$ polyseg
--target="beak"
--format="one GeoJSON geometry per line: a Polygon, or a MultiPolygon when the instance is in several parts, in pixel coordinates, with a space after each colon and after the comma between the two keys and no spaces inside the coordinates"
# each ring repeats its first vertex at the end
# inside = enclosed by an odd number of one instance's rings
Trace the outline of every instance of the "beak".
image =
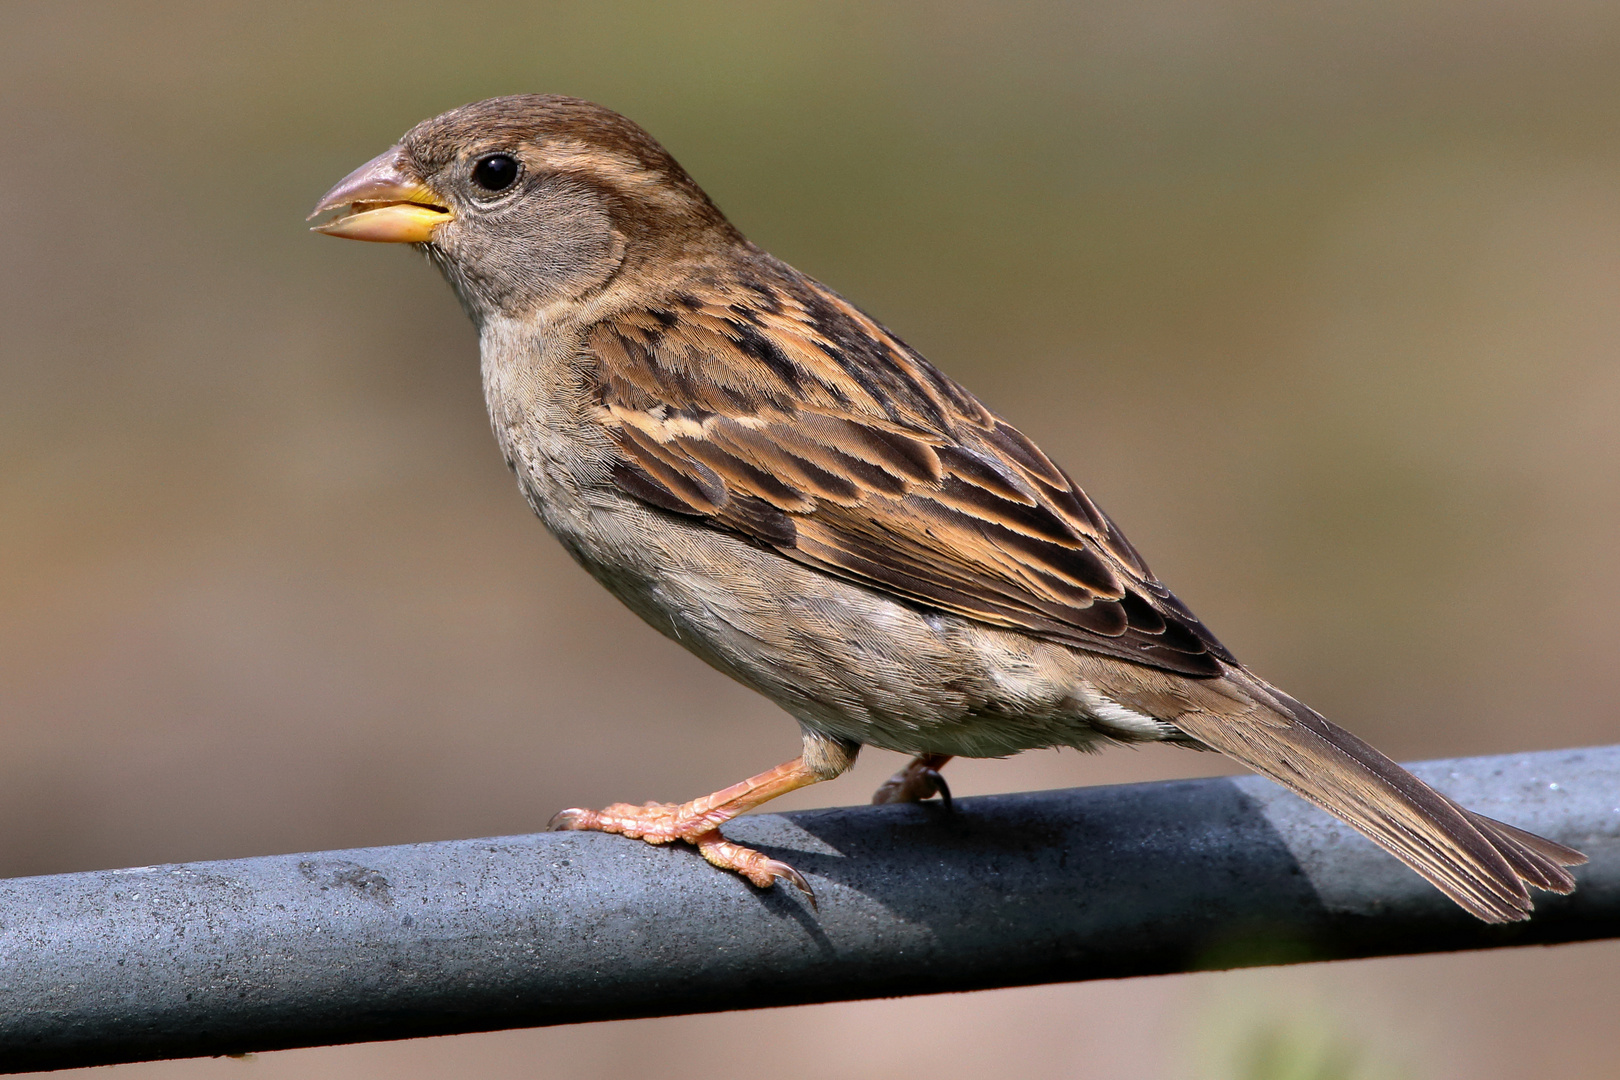
{"type": "Polygon", "coordinates": [[[396,146],[349,174],[326,194],[309,218],[342,206],[346,212],[311,229],[331,236],[376,242],[429,243],[435,227],[454,218],[443,197],[409,174],[404,165],[403,150],[396,146]]]}

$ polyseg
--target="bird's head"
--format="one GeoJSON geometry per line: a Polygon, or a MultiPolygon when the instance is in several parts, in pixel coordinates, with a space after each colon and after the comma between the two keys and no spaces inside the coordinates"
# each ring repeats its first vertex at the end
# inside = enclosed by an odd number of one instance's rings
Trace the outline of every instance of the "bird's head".
{"type": "Polygon", "coordinates": [[[523,95],[486,100],[459,108],[418,124],[390,149],[348,175],[323,197],[311,217],[338,209],[340,214],[314,228],[328,235],[361,240],[417,244],[441,268],[476,321],[498,314],[518,316],[544,305],[583,298],[619,273],[675,251],[718,247],[741,239],[704,193],[660,145],[636,124],[608,109],[582,100],[554,95],[523,95]]]}

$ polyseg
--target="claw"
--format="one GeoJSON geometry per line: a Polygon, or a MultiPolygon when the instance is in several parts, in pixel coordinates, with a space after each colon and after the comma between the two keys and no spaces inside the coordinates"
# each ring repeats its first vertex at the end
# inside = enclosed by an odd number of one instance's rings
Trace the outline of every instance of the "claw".
{"type": "Polygon", "coordinates": [[[595,812],[587,809],[579,808],[567,808],[554,815],[547,824],[546,831],[558,831],[583,830],[591,828],[591,818],[596,816],[595,812]]]}
{"type": "Polygon", "coordinates": [[[954,811],[952,796],[948,785],[942,774],[936,769],[930,768],[923,770],[922,774],[934,788],[932,794],[937,794],[941,800],[943,811],[948,814],[954,811]]]}
{"type": "Polygon", "coordinates": [[[789,865],[776,860],[770,860],[767,865],[778,877],[784,878],[798,888],[805,898],[812,910],[819,913],[819,908],[816,895],[807,880],[795,869],[789,865]]]}

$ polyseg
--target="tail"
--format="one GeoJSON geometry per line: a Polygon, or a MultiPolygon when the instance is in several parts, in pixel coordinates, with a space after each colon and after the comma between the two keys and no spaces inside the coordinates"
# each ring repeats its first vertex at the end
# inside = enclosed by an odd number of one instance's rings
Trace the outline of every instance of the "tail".
{"type": "Polygon", "coordinates": [[[1173,719],[1175,726],[1199,742],[1236,759],[1349,823],[1407,864],[1470,913],[1490,924],[1526,920],[1533,906],[1528,886],[1566,895],[1576,884],[1565,868],[1588,861],[1579,851],[1467,810],[1435,790],[1366,743],[1241,668],[1225,678],[1258,708],[1246,708],[1235,717],[1225,699],[1215,709],[1192,709],[1173,719]]]}

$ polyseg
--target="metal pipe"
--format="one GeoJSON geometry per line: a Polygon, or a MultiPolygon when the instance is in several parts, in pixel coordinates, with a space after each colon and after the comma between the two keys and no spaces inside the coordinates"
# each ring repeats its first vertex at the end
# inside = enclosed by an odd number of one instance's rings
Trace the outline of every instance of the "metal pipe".
{"type": "Polygon", "coordinates": [[[1353,957],[1562,942],[1620,935],[1620,746],[1425,763],[1413,770],[1469,807],[1576,846],[1592,856],[1573,897],[1540,896],[1533,921],[1499,928],[1480,924],[1355,832],[1258,777],[1226,778],[960,799],[949,816],[936,805],[864,807],[745,817],[728,831],[803,870],[821,899],[817,913],[790,887],[761,891],[705,865],[689,847],[658,848],[605,834],[558,833],[0,880],[0,1070],[9,1072],[611,1019],[1353,957]]]}

